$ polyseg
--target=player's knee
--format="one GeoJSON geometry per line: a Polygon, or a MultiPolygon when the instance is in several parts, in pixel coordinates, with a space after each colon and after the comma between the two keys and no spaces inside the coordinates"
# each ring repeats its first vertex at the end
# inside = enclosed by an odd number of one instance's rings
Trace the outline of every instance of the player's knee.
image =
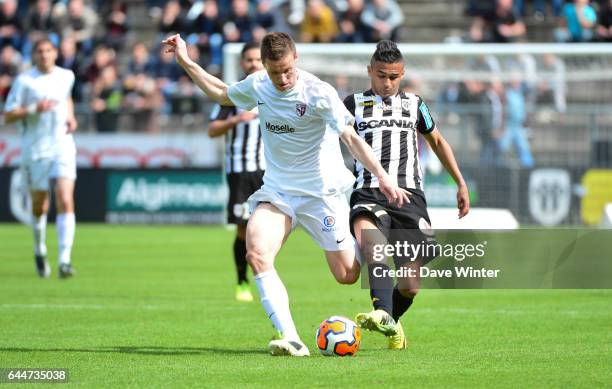
{"type": "Polygon", "coordinates": [[[266,261],[265,258],[261,252],[255,248],[253,249],[248,249],[247,251],[246,258],[254,273],[257,274],[271,269],[271,264],[266,261]]]}
{"type": "Polygon", "coordinates": [[[336,280],[339,284],[346,285],[350,285],[356,283],[359,278],[359,271],[347,271],[339,274],[335,272],[334,276],[336,280]]]}
{"type": "Polygon", "coordinates": [[[62,195],[57,198],[57,204],[58,212],[63,213],[69,212],[67,213],[73,212],[74,205],[71,197],[67,195],[62,195]]]}
{"type": "Polygon", "coordinates": [[[39,217],[48,212],[48,207],[45,206],[45,202],[43,201],[33,201],[32,206],[32,212],[33,216],[38,217],[39,217]]]}
{"type": "Polygon", "coordinates": [[[42,216],[45,212],[44,211],[44,207],[41,205],[36,206],[32,205],[32,215],[38,218],[42,216]]]}

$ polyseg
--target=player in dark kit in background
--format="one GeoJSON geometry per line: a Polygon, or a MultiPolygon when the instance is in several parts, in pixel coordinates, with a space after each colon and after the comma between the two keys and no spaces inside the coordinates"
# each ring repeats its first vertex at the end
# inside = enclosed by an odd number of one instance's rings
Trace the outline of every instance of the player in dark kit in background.
{"type": "MultiPolygon", "coordinates": [[[[233,246],[234,258],[236,266],[238,281],[236,289],[236,297],[238,301],[249,302],[253,300],[247,278],[246,243],[245,239],[247,222],[250,214],[247,199],[261,187],[265,164],[257,108],[247,111],[231,106],[217,106],[212,111],[208,132],[210,137],[226,136],[226,151],[225,168],[229,187],[228,218],[228,224],[236,224],[236,236],[233,246]]],[[[241,68],[247,76],[263,68],[259,44],[251,42],[244,45],[241,54],[241,68]]]]}
{"type": "MultiPolygon", "coordinates": [[[[355,166],[357,177],[350,203],[351,207],[350,221],[352,230],[368,265],[370,292],[374,308],[373,312],[357,314],[355,320],[360,327],[380,332],[387,335],[390,349],[406,349],[406,339],[399,319],[411,305],[420,285],[420,279],[411,277],[399,278],[394,289],[392,277],[381,277],[382,270],[389,270],[385,263],[374,261],[373,245],[383,243],[394,243],[393,230],[403,229],[410,230],[409,239],[417,243],[429,241],[429,236],[421,231],[431,230],[423,189],[422,174],[418,158],[418,132],[422,134],[458,186],[457,203],[460,219],[469,212],[468,190],[460,172],[450,146],[438,131],[425,102],[417,95],[400,91],[399,87],[404,74],[404,62],[401,53],[393,41],[384,40],[379,42],[368,67],[368,74],[371,80],[371,90],[348,96],[344,101],[347,108],[355,117],[355,130],[373,149],[382,166],[401,188],[408,190],[411,194],[409,202],[400,207],[390,205],[378,187],[378,180],[364,166],[357,162],[355,166]]],[[[418,268],[426,258],[412,262],[407,259],[394,257],[396,267],[418,268]]]]}

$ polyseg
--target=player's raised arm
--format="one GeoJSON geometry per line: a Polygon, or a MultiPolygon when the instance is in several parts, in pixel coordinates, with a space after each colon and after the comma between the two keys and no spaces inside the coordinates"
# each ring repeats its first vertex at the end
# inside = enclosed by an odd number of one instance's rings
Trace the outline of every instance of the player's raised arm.
{"type": "Polygon", "coordinates": [[[458,187],[457,196],[457,206],[459,210],[459,218],[464,217],[469,211],[470,205],[468,189],[460,171],[451,147],[435,126],[432,131],[423,135],[440,161],[452,177],[458,187]]]}
{"type": "Polygon", "coordinates": [[[167,52],[175,52],[176,62],[180,65],[199,88],[209,97],[222,105],[229,106],[234,105],[227,95],[228,85],[221,80],[207,72],[195,62],[189,58],[185,41],[177,34],[162,41],[162,44],[168,45],[167,52]]]}
{"type": "Polygon", "coordinates": [[[347,126],[341,135],[341,138],[355,159],[362,163],[364,167],[377,177],[379,182],[379,188],[391,203],[395,203],[399,208],[406,203],[410,202],[409,198],[410,194],[407,190],[398,187],[393,181],[377,159],[369,145],[360,137],[356,133],[352,126],[347,126]]]}

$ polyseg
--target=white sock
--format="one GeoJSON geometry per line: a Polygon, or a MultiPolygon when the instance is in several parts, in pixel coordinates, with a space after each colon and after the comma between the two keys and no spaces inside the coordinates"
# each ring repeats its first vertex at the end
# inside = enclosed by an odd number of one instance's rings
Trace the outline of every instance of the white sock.
{"type": "Polygon", "coordinates": [[[32,225],[34,238],[35,248],[35,254],[38,256],[46,256],[47,252],[46,241],[45,243],[46,235],[46,231],[47,215],[43,213],[40,217],[32,216],[32,225]]]}
{"type": "Polygon", "coordinates": [[[278,275],[275,269],[257,274],[254,278],[260,294],[262,304],[264,308],[275,328],[283,334],[284,338],[291,340],[299,340],[299,336],[296,329],[290,312],[288,295],[285,287],[278,275]]]}
{"type": "Polygon", "coordinates": [[[58,260],[60,264],[70,264],[71,258],[71,251],[74,239],[75,231],[75,217],[74,213],[62,213],[57,215],[56,223],[58,240],[59,254],[58,260]]]}

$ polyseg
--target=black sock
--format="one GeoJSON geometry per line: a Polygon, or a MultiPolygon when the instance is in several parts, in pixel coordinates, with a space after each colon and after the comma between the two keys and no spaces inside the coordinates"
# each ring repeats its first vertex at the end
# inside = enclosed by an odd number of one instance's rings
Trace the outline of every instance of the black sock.
{"type": "Polygon", "coordinates": [[[392,298],[392,304],[393,308],[392,311],[392,315],[393,319],[397,322],[402,315],[406,312],[413,302],[414,297],[406,297],[402,295],[399,291],[397,286],[393,289],[392,298]]]}
{"type": "Polygon", "coordinates": [[[388,275],[389,267],[383,263],[374,263],[368,265],[368,272],[370,287],[370,294],[373,306],[376,310],[380,309],[385,311],[390,314],[392,313],[392,303],[393,279],[388,275]]]}
{"type": "Polygon", "coordinates": [[[236,266],[238,282],[240,284],[246,282],[248,283],[247,276],[247,266],[246,255],[247,251],[246,246],[246,240],[236,237],[233,247],[235,264],[236,266]]]}

